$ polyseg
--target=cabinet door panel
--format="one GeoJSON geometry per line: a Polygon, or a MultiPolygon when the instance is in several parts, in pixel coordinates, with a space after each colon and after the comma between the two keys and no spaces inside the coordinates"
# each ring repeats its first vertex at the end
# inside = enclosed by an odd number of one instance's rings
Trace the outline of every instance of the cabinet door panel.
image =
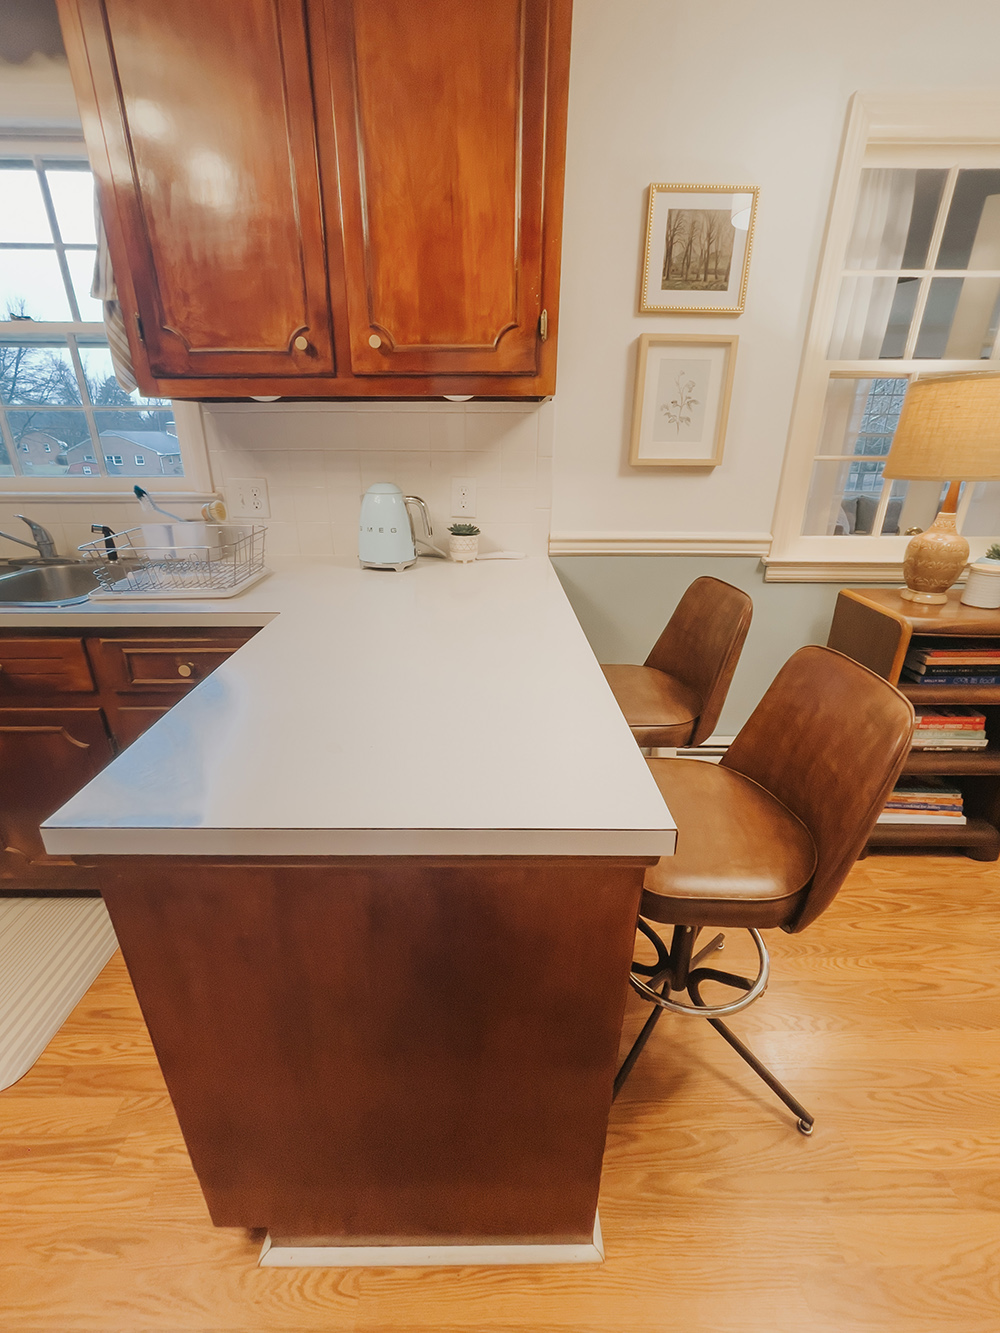
{"type": "Polygon", "coordinates": [[[455,5],[453,0],[345,0],[328,15],[328,49],[340,167],[352,368],[356,374],[532,374],[537,370],[541,305],[542,221],[549,0],[491,0],[490,4],[455,5]]]}
{"type": "Polygon", "coordinates": [[[114,755],[100,709],[0,709],[0,880],[44,881],[46,872],[71,864],[68,857],[50,857],[45,851],[38,826],[101,771],[114,755]]]}
{"type": "Polygon", "coordinates": [[[80,0],[62,0],[63,21],[67,28],[79,14],[93,88],[85,89],[79,61],[72,61],[94,165],[102,180],[102,203],[117,219],[108,229],[116,268],[130,270],[150,368],[155,376],[245,376],[330,374],[334,366],[303,0],[80,0]]]}

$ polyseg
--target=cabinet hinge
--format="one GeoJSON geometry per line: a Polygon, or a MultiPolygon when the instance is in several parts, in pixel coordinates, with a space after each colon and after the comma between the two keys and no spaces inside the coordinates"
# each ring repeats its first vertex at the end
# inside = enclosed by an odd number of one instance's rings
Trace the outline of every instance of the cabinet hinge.
{"type": "Polygon", "coordinates": [[[547,309],[543,309],[540,316],[538,326],[539,336],[542,341],[546,341],[548,336],[548,318],[547,309]]]}
{"type": "Polygon", "coordinates": [[[143,327],[141,317],[137,312],[135,315],[135,324],[137,333],[140,343],[144,344],[145,340],[143,327]]]}

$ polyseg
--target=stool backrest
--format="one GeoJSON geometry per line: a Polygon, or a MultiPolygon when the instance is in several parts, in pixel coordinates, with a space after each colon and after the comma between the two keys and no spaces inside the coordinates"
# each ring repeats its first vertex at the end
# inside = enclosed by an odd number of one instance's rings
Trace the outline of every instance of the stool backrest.
{"type": "Polygon", "coordinates": [[[914,717],[913,705],[893,686],[858,663],[830,648],[809,646],[796,651],[781,670],[720,762],[761,785],[799,818],[811,834],[817,849],[817,866],[793,931],[802,930],[830,904],[868,839],[910,751],[914,717]]]}
{"type": "Polygon", "coordinates": [[[727,695],[751,621],[752,602],[747,593],[708,575],[695,580],[685,592],[643,665],[665,672],[693,690],[701,700],[701,711],[689,744],[697,745],[712,735],[727,695]]]}

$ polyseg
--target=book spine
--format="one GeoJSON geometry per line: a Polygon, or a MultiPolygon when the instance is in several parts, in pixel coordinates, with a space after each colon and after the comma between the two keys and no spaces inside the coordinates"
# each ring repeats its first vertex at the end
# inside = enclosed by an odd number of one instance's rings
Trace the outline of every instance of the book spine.
{"type": "Polygon", "coordinates": [[[909,680],[922,685],[944,684],[981,685],[993,685],[1000,684],[1000,674],[994,674],[981,676],[971,675],[951,675],[917,676],[913,673],[906,673],[909,680]]]}

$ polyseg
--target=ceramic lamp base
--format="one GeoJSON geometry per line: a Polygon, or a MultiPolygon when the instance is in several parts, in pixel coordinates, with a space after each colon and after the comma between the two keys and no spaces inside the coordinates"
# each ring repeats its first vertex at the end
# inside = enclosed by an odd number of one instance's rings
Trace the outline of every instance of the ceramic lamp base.
{"type": "Polygon", "coordinates": [[[946,593],[916,591],[907,587],[899,589],[899,594],[902,599],[922,604],[945,604],[948,599],[946,593]]]}
{"type": "Polygon", "coordinates": [[[928,530],[913,537],[904,555],[903,574],[906,584],[900,595],[905,599],[922,604],[940,605],[947,601],[947,591],[960,576],[969,558],[968,542],[956,531],[956,513],[941,510],[928,530]]]}

